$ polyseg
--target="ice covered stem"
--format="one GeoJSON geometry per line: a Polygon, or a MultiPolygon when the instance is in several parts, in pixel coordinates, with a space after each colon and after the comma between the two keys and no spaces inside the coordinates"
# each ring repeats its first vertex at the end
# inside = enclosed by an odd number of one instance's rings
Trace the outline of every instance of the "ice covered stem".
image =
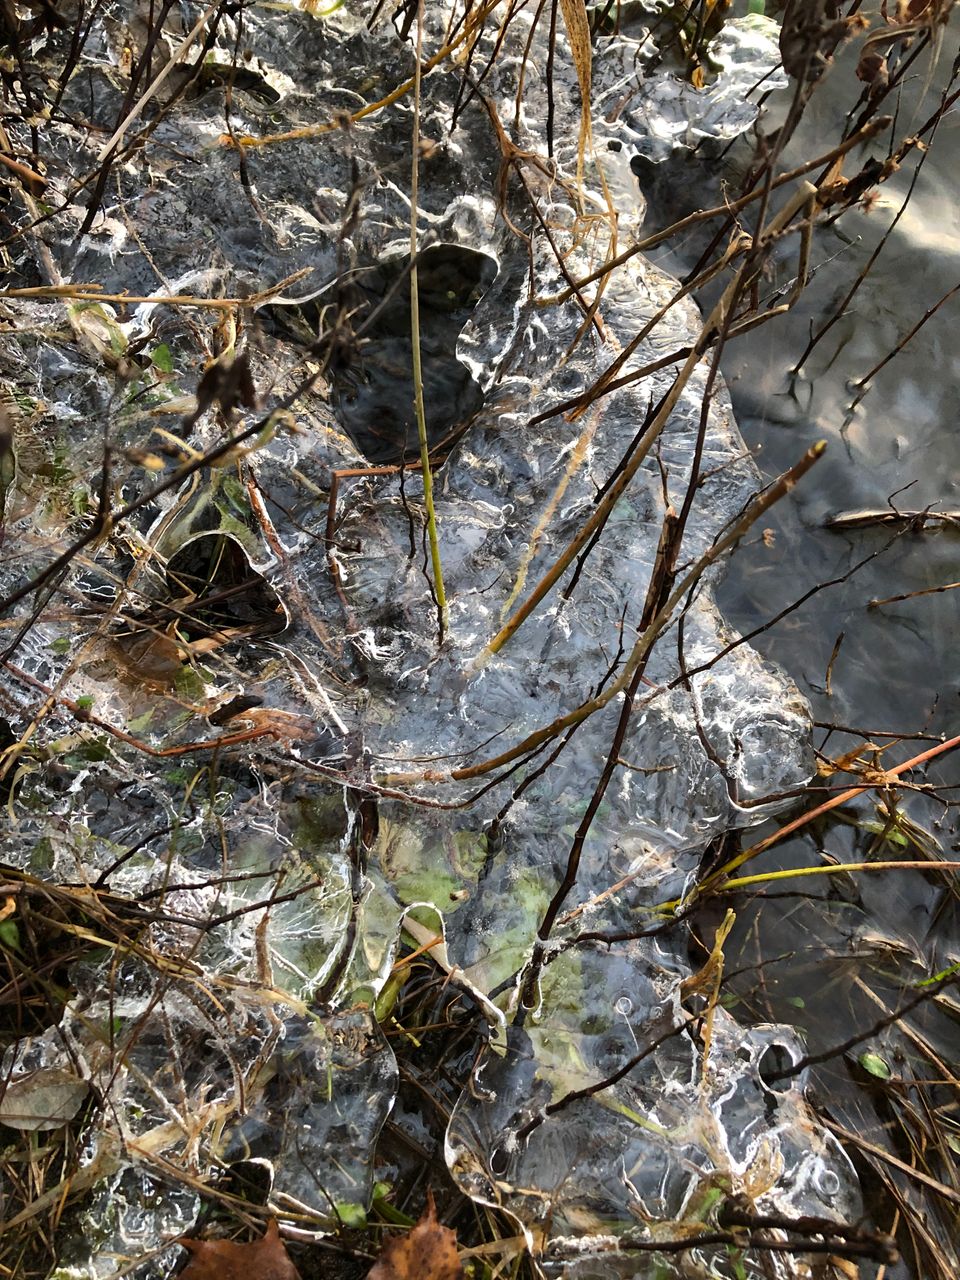
{"type": "MultiPolygon", "coordinates": [[[[723,331],[728,313],[736,304],[748,276],[756,269],[756,252],[748,255],[710,314],[671,388],[627,463],[588,519],[526,599],[517,609],[478,657],[476,665],[481,665],[504,646],[544,598],[575,559],[604,525],[667,423],[694,370],[716,335],[723,331]]],[[[778,236],[816,191],[810,182],[803,182],[796,193],[771,220],[757,240],[758,247],[778,236]]]]}
{"type": "Polygon", "coordinates": [[[577,189],[582,191],[586,150],[591,141],[591,106],[592,48],[590,26],[585,0],[559,0],[574,62],[581,95],[581,114],[578,144],[577,167],[577,189]]]}
{"type": "Polygon", "coordinates": [[[433,578],[433,588],[438,617],[438,643],[442,644],[448,622],[448,612],[442,572],[426,426],[420,341],[419,304],[417,256],[417,214],[420,140],[420,107],[423,0],[419,0],[414,79],[412,156],[410,212],[410,244],[411,266],[410,275],[411,345],[414,398],[423,482],[424,496],[433,578]]]}
{"type": "Polygon", "coordinates": [[[681,600],[696,585],[708,568],[739,542],[752,526],[780,499],[785,496],[819,459],[826,449],[826,441],[819,441],[812,446],[795,465],[785,472],[764,491],[756,495],[737,519],[696,561],[652,619],[649,625],[639,637],[617,678],[606,687],[603,692],[529,735],[515,746],[497,756],[471,766],[445,772],[429,769],[421,772],[388,774],[381,781],[387,785],[404,785],[421,782],[445,782],[466,780],[487,774],[520,758],[600,710],[627,688],[640,664],[644,661],[681,600]]]}
{"type": "MultiPolygon", "coordinates": [[[[522,755],[524,751],[598,710],[614,697],[629,689],[634,676],[648,656],[657,638],[669,622],[674,610],[686,594],[696,587],[708,567],[734,546],[767,510],[790,490],[822,455],[826,448],[826,441],[819,441],[791,468],[780,476],[765,492],[756,495],[727,531],[696,562],[654,616],[641,634],[619,676],[602,694],[529,738],[494,761],[488,761],[468,769],[452,771],[451,777],[456,779],[487,771],[522,755]]],[[[563,904],[577,882],[582,842],[574,840],[563,880],[542,921],[525,974],[519,987],[521,1004],[526,1010],[538,1007],[540,974],[547,959],[552,931],[563,904]]],[[[664,915],[676,909],[678,903],[662,904],[664,915]]]]}

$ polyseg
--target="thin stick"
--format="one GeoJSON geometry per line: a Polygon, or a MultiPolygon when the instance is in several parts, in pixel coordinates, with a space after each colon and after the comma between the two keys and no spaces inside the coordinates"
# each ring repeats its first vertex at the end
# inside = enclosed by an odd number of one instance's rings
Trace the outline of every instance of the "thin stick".
{"type": "Polygon", "coordinates": [[[282,289],[310,274],[311,268],[305,268],[293,273],[268,289],[247,297],[203,298],[192,295],[167,295],[163,294],[137,295],[124,292],[115,294],[104,293],[97,284],[65,284],[0,290],[0,299],[16,298],[59,301],[63,299],[69,300],[126,304],[161,304],[223,310],[257,306],[277,295],[282,289]]]}
{"type": "Polygon", "coordinates": [[[960,281],[945,293],[937,302],[927,309],[922,316],[884,357],[869,370],[866,374],[853,384],[858,393],[848,409],[848,417],[855,411],[868,392],[873,378],[902,351],[922,327],[939,311],[941,307],[960,291],[960,281]]]}
{"type": "Polygon", "coordinates": [[[882,1148],[867,1141],[864,1137],[849,1130],[822,1114],[820,1119],[830,1130],[849,1143],[885,1162],[954,1203],[960,1204],[960,1195],[955,1188],[950,1187],[908,1164],[882,1148]]]}
{"type": "Polygon", "coordinates": [[[578,724],[605,706],[627,688],[672,615],[674,609],[713,563],[740,541],[757,520],[793,487],[820,458],[827,446],[821,441],[811,447],[799,462],[782,475],[763,493],[755,497],[725,535],[716,541],[695,563],[654,616],[649,626],[639,638],[620,674],[603,692],[529,735],[514,747],[487,761],[445,773],[430,769],[420,773],[387,775],[386,784],[458,781],[484,775],[525,755],[568,728],[578,724]]]}
{"type": "Polygon", "coordinates": [[[169,60],[150,86],[132,108],[111,137],[103,146],[97,158],[97,164],[102,165],[118,143],[123,138],[130,126],[156,94],[171,73],[179,64],[190,47],[194,43],[208,20],[218,7],[219,0],[214,0],[205,10],[194,26],[173,52],[169,60]]]}
{"type": "MultiPolygon", "coordinates": [[[[818,817],[875,787],[887,786],[903,773],[960,745],[960,734],[946,741],[936,745],[889,770],[884,771],[867,783],[847,789],[783,826],[770,836],[749,847],[707,877],[698,888],[698,893],[715,886],[743,864],[818,817]]],[[[938,865],[927,863],[927,867],[938,865]]]]}
{"type": "Polygon", "coordinates": [[[419,0],[418,9],[414,80],[412,158],[410,213],[410,257],[411,347],[415,405],[427,522],[427,529],[433,573],[433,581],[438,617],[438,643],[442,645],[448,622],[448,610],[442,572],[426,425],[421,356],[417,253],[417,226],[420,126],[421,70],[423,13],[423,0],[419,0]]]}
{"type": "Polygon", "coordinates": [[[927,595],[940,593],[960,588],[960,580],[932,588],[922,589],[908,593],[896,595],[881,599],[871,599],[867,605],[872,609],[889,604],[903,601],[927,595]]]}
{"type": "MultiPolygon", "coordinates": [[[[343,119],[338,117],[321,124],[307,126],[277,134],[265,135],[259,138],[242,135],[236,140],[227,135],[222,136],[220,140],[223,145],[235,146],[237,141],[246,148],[260,147],[279,142],[313,138],[343,128],[343,119]]],[[[429,73],[473,35],[500,4],[502,0],[488,0],[487,4],[472,16],[472,20],[466,23],[460,32],[449,40],[425,62],[423,69],[429,73]]],[[[393,105],[412,90],[417,90],[421,76],[419,55],[414,76],[404,81],[387,95],[349,115],[350,123],[356,123],[377,112],[393,105]]]]}
{"type": "MultiPolygon", "coordinates": [[[[530,594],[488,644],[477,660],[478,665],[501,649],[536,608],[597,531],[604,525],[665,426],[713,335],[725,327],[727,315],[739,295],[752,260],[747,258],[727,287],[705,323],[684,364],[629,461],[595,508],[592,514],[530,594]]],[[[765,229],[764,238],[778,233],[816,192],[811,183],[804,183],[765,229]]]]}
{"type": "MultiPolygon", "coordinates": [[[[578,280],[575,287],[581,289],[594,282],[640,253],[676,235],[701,222],[726,215],[731,217],[761,198],[765,189],[753,191],[738,199],[710,209],[696,211],[666,228],[639,241],[592,273],[578,280]]],[[[803,175],[834,161],[859,145],[866,143],[893,123],[893,116],[883,116],[869,123],[834,149],[781,175],[770,184],[771,192],[803,175]]],[[[555,301],[562,302],[572,297],[573,289],[569,289],[559,295],[555,301]]]]}

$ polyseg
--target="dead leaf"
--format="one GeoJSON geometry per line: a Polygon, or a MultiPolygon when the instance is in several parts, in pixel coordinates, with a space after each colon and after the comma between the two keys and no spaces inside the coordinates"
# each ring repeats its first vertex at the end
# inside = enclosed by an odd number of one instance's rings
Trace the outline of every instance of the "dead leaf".
{"type": "Polygon", "coordinates": [[[248,356],[244,351],[238,354],[228,350],[206,367],[199,381],[196,396],[196,410],[183,423],[183,433],[187,437],[203,414],[216,403],[228,418],[238,406],[253,410],[257,408],[257,396],[250,369],[248,356]]]}
{"type": "Polygon", "coordinates": [[[110,648],[111,655],[115,657],[126,674],[148,685],[168,688],[173,686],[183,669],[183,648],[170,636],[160,632],[149,631],[133,638],[118,640],[110,648]]]}
{"type": "Polygon", "coordinates": [[[881,53],[870,46],[866,46],[862,52],[856,70],[856,76],[863,82],[874,87],[879,91],[886,89],[889,79],[889,75],[887,59],[881,53]]]}
{"type": "Polygon", "coordinates": [[[88,299],[69,301],[66,307],[67,317],[79,348],[96,364],[103,364],[124,379],[131,377],[136,371],[135,366],[127,359],[128,339],[118,320],[114,307],[88,299]]]}
{"type": "Polygon", "coordinates": [[[432,1193],[428,1191],[427,1207],[416,1225],[406,1235],[389,1238],[377,1262],[368,1274],[367,1280],[464,1280],[464,1273],[458,1258],[455,1231],[438,1224],[432,1193]]]}
{"type": "Polygon", "coordinates": [[[62,1128],[77,1115],[89,1092],[89,1085],[72,1071],[64,1068],[51,1067],[10,1079],[0,1094],[0,1122],[11,1128],[26,1132],[48,1131],[62,1128]]]}
{"type": "Polygon", "coordinates": [[[922,18],[930,20],[941,19],[943,15],[943,7],[934,0],[896,0],[896,12],[891,14],[888,10],[888,0],[883,0],[881,7],[881,15],[889,25],[903,25],[914,22],[922,18]]]}
{"type": "Polygon", "coordinates": [[[868,25],[865,17],[856,14],[846,18],[840,16],[839,0],[804,0],[806,2],[790,6],[785,14],[779,37],[779,45],[784,69],[789,76],[807,84],[816,81],[831,61],[838,45],[868,25]]]}
{"type": "Polygon", "coordinates": [[[317,740],[317,722],[308,716],[273,708],[261,707],[247,710],[243,714],[243,719],[250,723],[258,736],[268,736],[278,741],[286,741],[292,743],[317,740]]]}
{"type": "Polygon", "coordinates": [[[182,1280],[300,1280],[299,1275],[280,1238],[276,1219],[271,1219],[264,1234],[259,1240],[243,1243],[222,1239],[202,1241],[180,1238],[177,1242],[193,1255],[181,1274],[182,1280]]]}
{"type": "Polygon", "coordinates": [[[714,945],[705,963],[699,971],[683,980],[680,985],[681,998],[685,1000],[694,994],[704,996],[706,1003],[700,1034],[703,1046],[701,1066],[702,1078],[705,1084],[707,1078],[713,1026],[722,981],[725,960],[723,946],[736,920],[736,913],[728,908],[724,919],[717,928],[714,945]]]}

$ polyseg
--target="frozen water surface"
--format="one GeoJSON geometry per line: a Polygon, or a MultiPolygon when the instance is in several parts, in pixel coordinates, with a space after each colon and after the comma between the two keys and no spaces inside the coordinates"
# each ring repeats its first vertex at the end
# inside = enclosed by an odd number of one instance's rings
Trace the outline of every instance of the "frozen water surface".
{"type": "MultiPolygon", "coordinates": [[[[110,497],[117,510],[172,475],[177,460],[217,446],[226,420],[188,401],[206,365],[230,338],[214,313],[160,300],[174,294],[254,298],[244,312],[244,342],[255,389],[266,408],[290,400],[252,451],[168,486],[91,544],[41,593],[27,594],[9,616],[26,624],[16,641],[4,713],[18,738],[35,724],[11,802],[3,860],[51,884],[90,886],[125,903],[139,946],[124,959],[77,954],[59,1025],[26,1038],[5,1068],[14,1073],[69,1064],[104,1099],[82,1165],[91,1195],[71,1263],[98,1277],[172,1238],[190,1224],[196,1196],[160,1183],[160,1167],[220,1176],[239,1160],[269,1160],[272,1205],[317,1231],[369,1200],[377,1137],[397,1088],[395,1059],[372,1010],[389,977],[407,907],[431,903],[444,922],[445,964],[483,1011],[489,1042],[456,1108],[446,1150],[458,1186],[510,1212],[551,1275],[644,1275],[629,1242],[703,1220],[718,1195],[747,1198],[757,1209],[849,1219],[858,1213],[857,1181],[835,1141],[811,1120],[799,1079],[778,1092],[765,1084],[759,1067],[765,1048],[801,1054],[783,1028],[744,1030],[720,1007],[705,1039],[681,925],[645,939],[657,904],[681,897],[707,842],[772,810],[758,801],[802,783],[809,775],[808,710],[791,681],[744,644],[713,661],[731,638],[714,602],[715,569],[704,577],[651,652],[619,767],[585,841],[578,876],[545,953],[533,1009],[520,998],[533,944],[610,746],[619,698],[582,724],[548,769],[543,754],[486,789],[449,771],[499,753],[592,698],[633,645],[667,503],[679,509],[690,482],[707,366],[695,369],[656,446],[616,507],[568,592],[554,590],[499,653],[484,648],[594,511],[602,491],[676,367],[648,373],[571,420],[561,412],[669,301],[676,284],[642,257],[610,274],[594,324],[562,296],[611,251],[596,163],[577,194],[577,77],[562,39],[556,76],[569,79],[551,105],[554,159],[545,159],[545,36],[521,12],[507,30],[484,90],[463,106],[455,71],[437,68],[423,82],[419,234],[422,340],[430,440],[447,458],[434,479],[450,624],[443,647],[424,569],[422,480],[382,469],[403,454],[414,457],[408,307],[410,98],[312,137],[309,130],[382,98],[412,70],[410,47],[341,10],[323,20],[291,10],[224,15],[211,54],[211,77],[240,41],[247,71],[231,95],[230,128],[253,138],[299,130],[298,136],[238,153],[223,144],[224,100],[205,80],[156,123],[150,142],[117,164],[89,231],[77,239],[82,205],[60,207],[74,177],[93,168],[103,139],[66,126],[52,135],[44,250],[29,242],[17,269],[27,284],[54,266],[62,279],[158,300],[63,309],[35,301],[9,302],[17,327],[0,335],[5,381],[16,390],[22,442],[16,488],[7,498],[2,589],[7,595],[48,566],[89,525],[111,447],[110,497]],[[537,218],[515,183],[501,206],[495,115],[512,127],[537,218]],[[339,308],[367,328],[325,378],[318,374],[325,331],[339,308]],[[332,550],[326,545],[332,471],[382,468],[339,480],[332,550]],[[260,700],[224,720],[218,713],[237,696],[260,700]],[[255,298],[300,271],[278,298],[255,298]]],[[[593,70],[598,144],[619,143],[608,153],[619,248],[643,216],[628,157],[650,147],[740,131],[743,79],[722,77],[701,96],[665,76],[644,78],[630,39],[607,40],[593,70]],[[630,110],[612,117],[606,106],[629,91],[630,110]]],[[[692,564],[742,508],[758,484],[723,391],[713,396],[681,559],[692,564]]],[[[135,35],[115,14],[98,24],[67,91],[67,111],[89,109],[109,133],[118,107],[120,52],[135,35]]],[[[689,301],[675,302],[630,357],[622,372],[642,367],[696,338],[701,317],[689,301]]],[[[722,57],[753,78],[763,35],[736,34],[722,57]]],[[[446,15],[433,12],[425,53],[440,47],[446,15]]],[[[232,412],[236,429],[257,421],[241,393],[232,412]]],[[[493,51],[492,23],[475,50],[476,67],[493,51]]],[[[807,1274],[803,1264],[776,1261],[777,1275],[807,1274]]]]}

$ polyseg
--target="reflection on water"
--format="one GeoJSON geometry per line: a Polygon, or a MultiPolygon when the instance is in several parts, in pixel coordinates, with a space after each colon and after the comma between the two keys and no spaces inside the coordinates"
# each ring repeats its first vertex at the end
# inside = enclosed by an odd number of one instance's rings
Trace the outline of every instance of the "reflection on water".
{"type": "MultiPolygon", "coordinates": [[[[915,159],[886,183],[868,212],[856,207],[818,235],[814,249],[815,275],[795,309],[728,347],[723,364],[742,433],[769,476],[792,464],[814,440],[825,438],[831,447],[812,478],[773,513],[777,539],[744,547],[723,589],[730,620],[748,631],[816,583],[839,576],[891,541],[894,531],[883,528],[836,532],[823,527],[828,517],[840,511],[887,507],[888,498],[904,509],[960,508],[960,438],[956,430],[960,359],[955,340],[956,304],[951,299],[876,377],[852,419],[848,412],[857,382],[892,350],[908,331],[960,278],[960,225],[955,178],[960,160],[957,116],[948,114],[938,129],[911,199],[865,282],[810,356],[799,378],[788,376],[813,333],[830,320],[896,215],[910,187],[915,159]]],[[[906,532],[846,583],[813,598],[799,613],[757,643],[795,674],[821,717],[875,728],[948,732],[957,722],[954,626],[958,597],[947,592],[870,611],[868,602],[960,580],[960,537],[955,526],[940,524],[919,533],[906,532]],[[833,698],[819,702],[827,664],[839,631],[845,635],[833,672],[833,698]]],[[[853,73],[854,50],[847,50],[818,89],[782,161],[785,169],[827,149],[861,88],[853,73]]],[[[919,126],[935,109],[956,41],[946,42],[922,103],[910,102],[909,91],[926,83],[926,66],[918,71],[899,110],[919,126]]],[[[679,274],[696,261],[703,242],[690,239],[660,257],[679,274]]],[[[669,185],[686,169],[690,204],[704,206],[700,163],[676,162],[669,185]]],[[[781,262],[783,285],[797,269],[791,247],[781,262]]],[[[728,156],[736,168],[750,155],[746,141],[728,156]]]]}
{"type": "MultiPolygon", "coordinates": [[[[870,523],[842,530],[826,527],[832,514],[867,509],[960,509],[960,438],[955,427],[960,385],[955,296],[930,318],[899,355],[878,372],[855,412],[849,412],[859,383],[960,280],[960,215],[957,204],[958,120],[955,112],[943,118],[908,203],[865,282],[813,349],[799,378],[789,375],[812,335],[833,318],[911,190],[917,155],[881,189],[870,210],[852,209],[814,240],[814,278],[794,310],[729,346],[722,364],[742,432],[768,477],[790,466],[817,438],[829,441],[828,453],[814,475],[771,512],[770,533],[740,548],[719,594],[726,618],[747,633],[821,583],[837,580],[752,643],[786,667],[812,702],[817,745],[834,760],[863,741],[826,725],[851,726],[887,752],[877,760],[889,767],[922,751],[930,742],[896,742],[897,733],[954,736],[958,731],[957,590],[935,590],[960,582],[960,526],[947,520],[916,529],[870,523]],[[870,602],[916,592],[929,594],[876,607],[870,602]]],[[[791,881],[743,905],[727,950],[743,1017],[794,1021],[803,1031],[814,1054],[878,1023],[916,994],[914,984],[957,958],[959,933],[955,891],[948,874],[908,871],[791,881]]],[[[936,1110],[946,1134],[956,1133],[956,1095],[916,1089],[916,1078],[944,1078],[943,1066],[956,1060],[956,1003],[954,999],[917,1008],[906,1027],[885,1028],[818,1070],[815,1089],[835,1121],[870,1141],[901,1152],[924,1145],[918,1113],[877,1090],[875,1053],[899,1084],[893,1095],[936,1110]]],[[[900,786],[885,809],[881,792],[869,793],[750,865],[756,871],[840,861],[957,856],[956,754],[929,764],[925,779],[941,788],[940,798],[900,786]]],[[[855,78],[856,51],[847,50],[819,87],[782,162],[785,170],[832,146],[862,87],[855,78]]],[[[652,196],[647,230],[693,208],[710,205],[700,159],[679,158],[640,177],[652,196]]],[[[898,135],[918,127],[934,112],[955,55],[960,24],[954,15],[935,69],[919,59],[899,105],[898,135]]],[[[681,277],[698,261],[706,236],[671,245],[658,259],[681,277]]],[[[734,193],[752,148],[744,141],[726,155],[725,174],[734,193]]],[[[957,1239],[937,1204],[922,1202],[933,1238],[957,1239]]],[[[920,1210],[917,1183],[893,1171],[895,1193],[920,1210]]],[[[955,1157],[942,1145],[927,1166],[949,1181],[955,1157]]],[[[777,286],[788,285],[797,267],[793,247],[785,247],[777,286]]],[[[890,1182],[874,1207],[878,1224],[891,1227],[890,1182]]],[[[856,781],[843,773],[826,781],[836,787],[856,781]]]]}

